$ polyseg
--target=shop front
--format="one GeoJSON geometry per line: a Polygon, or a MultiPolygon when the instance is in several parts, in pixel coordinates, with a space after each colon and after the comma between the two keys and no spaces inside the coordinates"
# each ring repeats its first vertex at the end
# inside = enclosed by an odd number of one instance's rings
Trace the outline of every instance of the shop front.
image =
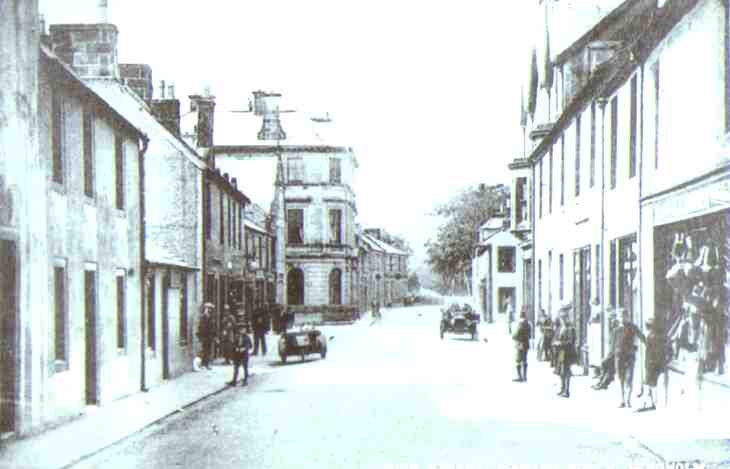
{"type": "Polygon", "coordinates": [[[728,383],[725,361],[728,351],[728,297],[730,260],[728,254],[730,219],[730,173],[721,177],[675,191],[644,204],[644,210],[654,221],[644,230],[649,257],[645,266],[654,271],[643,284],[646,292],[644,303],[653,313],[656,323],[665,334],[672,351],[670,369],[687,374],[694,365],[701,361],[700,369],[704,380],[728,383]]]}

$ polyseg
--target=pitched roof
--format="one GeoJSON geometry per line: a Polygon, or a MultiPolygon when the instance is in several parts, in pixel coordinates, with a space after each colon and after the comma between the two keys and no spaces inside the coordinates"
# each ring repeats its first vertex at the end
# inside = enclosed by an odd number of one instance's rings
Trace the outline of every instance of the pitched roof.
{"type": "MultiPolygon", "coordinates": [[[[611,59],[598,66],[586,84],[579,91],[564,110],[546,137],[544,137],[530,155],[529,160],[534,162],[543,156],[570,124],[576,115],[581,112],[594,100],[610,98],[633,74],[669,34],[682,19],[697,6],[700,0],[668,0],[663,7],[654,9],[640,19],[635,19],[629,22],[627,27],[633,31],[635,39],[617,51],[611,59]]],[[[623,34],[628,35],[629,31],[624,30],[623,34]]]]}

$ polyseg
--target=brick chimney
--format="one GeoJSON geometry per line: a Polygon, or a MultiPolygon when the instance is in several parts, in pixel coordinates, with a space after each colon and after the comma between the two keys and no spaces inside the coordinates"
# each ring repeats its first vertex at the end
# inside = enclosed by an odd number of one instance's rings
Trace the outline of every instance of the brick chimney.
{"type": "Polygon", "coordinates": [[[71,66],[77,74],[83,78],[120,78],[117,51],[118,30],[115,25],[107,23],[98,23],[96,24],[59,24],[50,26],[50,38],[53,50],[59,57],[63,61],[71,66]]]}
{"type": "Polygon", "coordinates": [[[141,98],[149,104],[153,97],[153,92],[152,71],[150,66],[146,64],[119,64],[120,77],[124,84],[130,88],[141,98]]]}
{"type": "Polygon", "coordinates": [[[150,104],[153,113],[159,122],[163,124],[171,133],[180,136],[180,101],[174,97],[174,84],[167,84],[164,80],[160,82],[160,90],[157,98],[153,99],[150,104]]]}
{"type": "Polygon", "coordinates": [[[214,121],[215,97],[206,91],[203,95],[193,95],[189,96],[191,103],[191,112],[197,112],[197,122],[195,129],[197,147],[208,148],[213,147],[214,121]]]}
{"type": "Polygon", "coordinates": [[[286,134],[282,128],[279,116],[280,112],[279,105],[281,97],[281,93],[266,92],[258,90],[254,92],[254,114],[258,116],[262,116],[262,126],[257,136],[259,140],[281,140],[286,139],[286,134]]]}

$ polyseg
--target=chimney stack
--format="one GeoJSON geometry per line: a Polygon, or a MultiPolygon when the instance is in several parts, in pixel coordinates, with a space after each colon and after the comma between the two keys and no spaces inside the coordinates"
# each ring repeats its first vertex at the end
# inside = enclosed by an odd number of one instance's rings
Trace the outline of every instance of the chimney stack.
{"type": "Polygon", "coordinates": [[[108,22],[108,4],[107,0],[99,0],[98,5],[98,19],[100,24],[107,24],[108,22]]]}
{"type": "Polygon", "coordinates": [[[141,98],[148,104],[152,101],[154,89],[153,84],[151,67],[146,64],[119,64],[119,72],[122,82],[135,92],[141,98]]]}
{"type": "Polygon", "coordinates": [[[50,26],[50,33],[52,48],[60,59],[72,67],[77,74],[83,78],[120,78],[120,74],[117,53],[117,47],[118,31],[115,25],[107,23],[99,23],[95,24],[63,24],[50,26]]]}
{"type": "Polygon", "coordinates": [[[280,114],[279,101],[280,103],[281,93],[265,92],[260,90],[254,92],[254,114],[263,117],[262,126],[258,134],[258,140],[281,140],[286,139],[286,134],[283,129],[279,118],[280,114]]]}
{"type": "Polygon", "coordinates": [[[197,112],[197,123],[195,128],[197,147],[202,148],[209,148],[213,146],[214,124],[215,96],[210,95],[209,89],[206,89],[205,95],[193,95],[189,96],[191,103],[191,111],[197,112]]]}

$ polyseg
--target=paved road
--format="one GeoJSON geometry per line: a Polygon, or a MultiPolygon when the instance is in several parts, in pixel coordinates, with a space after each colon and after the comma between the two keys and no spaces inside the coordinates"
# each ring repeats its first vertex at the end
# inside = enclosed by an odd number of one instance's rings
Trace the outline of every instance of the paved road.
{"type": "Polygon", "coordinates": [[[229,390],[167,420],[77,466],[81,468],[201,468],[392,467],[397,464],[430,467],[437,465],[472,464],[488,467],[500,464],[537,463],[566,464],[605,463],[618,467],[656,462],[651,453],[622,436],[591,430],[590,419],[576,418],[570,401],[554,397],[554,390],[535,384],[512,383],[511,345],[501,324],[484,328],[480,334],[491,336],[488,343],[447,336],[443,341],[438,338],[438,306],[385,309],[382,320],[370,327],[368,322],[334,328],[327,333],[334,336],[326,359],[313,358],[301,363],[298,358],[282,366],[271,355],[271,363],[253,378],[252,386],[229,390]]]}

